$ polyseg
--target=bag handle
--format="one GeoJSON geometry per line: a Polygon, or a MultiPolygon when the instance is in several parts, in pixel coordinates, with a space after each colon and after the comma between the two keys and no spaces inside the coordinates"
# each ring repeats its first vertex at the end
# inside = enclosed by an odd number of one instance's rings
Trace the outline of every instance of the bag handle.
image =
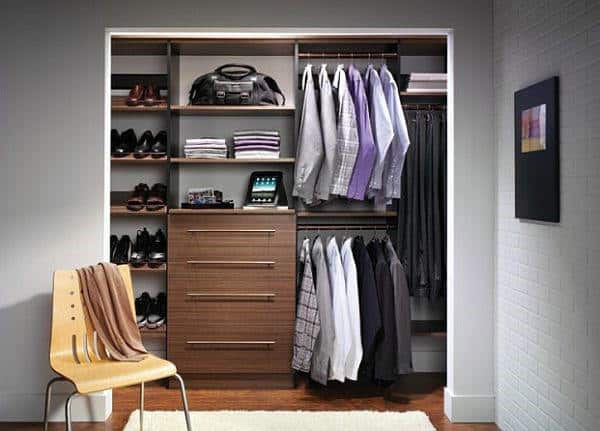
{"type": "Polygon", "coordinates": [[[282,101],[281,105],[285,105],[286,100],[285,96],[278,85],[276,81],[272,78],[269,76],[265,75],[263,76],[264,80],[271,89],[273,91],[277,94],[278,94],[282,97],[282,101]]]}
{"type": "Polygon", "coordinates": [[[214,71],[228,78],[233,80],[237,80],[242,79],[251,74],[256,73],[256,69],[253,66],[244,64],[230,63],[219,67],[214,71]],[[226,69],[238,69],[234,71],[226,71],[226,69]]]}

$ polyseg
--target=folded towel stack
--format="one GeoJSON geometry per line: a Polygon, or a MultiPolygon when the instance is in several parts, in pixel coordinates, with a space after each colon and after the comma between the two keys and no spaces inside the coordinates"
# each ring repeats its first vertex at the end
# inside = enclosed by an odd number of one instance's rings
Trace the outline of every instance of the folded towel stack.
{"type": "Polygon", "coordinates": [[[225,139],[217,138],[199,138],[197,139],[187,139],[184,148],[184,153],[186,158],[227,158],[227,148],[225,139]]]}
{"type": "Polygon", "coordinates": [[[275,159],[279,158],[280,152],[280,136],[278,131],[251,130],[247,131],[239,131],[235,132],[233,137],[234,153],[235,158],[242,159],[275,159]]]}

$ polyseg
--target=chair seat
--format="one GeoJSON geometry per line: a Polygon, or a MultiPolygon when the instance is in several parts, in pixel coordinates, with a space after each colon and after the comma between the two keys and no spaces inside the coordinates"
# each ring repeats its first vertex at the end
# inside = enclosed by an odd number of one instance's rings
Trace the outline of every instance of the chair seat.
{"type": "Polygon", "coordinates": [[[108,360],[88,363],[74,364],[68,361],[58,361],[52,364],[55,371],[72,382],[75,386],[78,392],[83,394],[110,389],[135,385],[144,382],[152,381],[174,376],[177,371],[173,363],[150,354],[140,362],[127,362],[108,360]]]}

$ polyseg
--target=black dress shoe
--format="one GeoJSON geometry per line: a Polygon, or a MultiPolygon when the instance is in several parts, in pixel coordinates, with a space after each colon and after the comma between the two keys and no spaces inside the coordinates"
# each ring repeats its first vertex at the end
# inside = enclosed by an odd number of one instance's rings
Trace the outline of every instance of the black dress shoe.
{"type": "Polygon", "coordinates": [[[131,241],[129,235],[123,235],[117,244],[115,251],[114,264],[120,265],[129,263],[130,254],[131,248],[131,241]]]}
{"type": "Polygon", "coordinates": [[[111,263],[115,263],[115,254],[118,242],[118,237],[115,235],[111,235],[110,238],[110,256],[109,258],[111,263]]]}
{"type": "Polygon", "coordinates": [[[149,211],[156,211],[161,209],[165,207],[167,203],[167,189],[166,185],[159,183],[155,183],[149,191],[146,203],[146,209],[149,211]]]}
{"type": "Polygon", "coordinates": [[[166,238],[164,234],[160,228],[152,238],[149,250],[148,259],[148,266],[152,268],[157,268],[166,262],[166,255],[167,245],[166,238]]]}
{"type": "Polygon", "coordinates": [[[116,129],[111,129],[111,153],[113,157],[124,157],[128,155],[131,151],[123,141],[122,137],[121,137],[116,129]]]}
{"type": "Polygon", "coordinates": [[[154,137],[154,142],[151,147],[151,154],[152,158],[160,158],[166,156],[167,144],[167,135],[166,131],[162,130],[154,137]]]}
{"type": "Polygon", "coordinates": [[[148,254],[151,240],[149,232],[144,227],[142,231],[138,230],[135,243],[131,254],[130,263],[132,266],[137,268],[142,266],[148,262],[148,254]]]}
{"type": "Polygon", "coordinates": [[[149,189],[148,185],[143,183],[139,183],[135,188],[131,195],[128,199],[127,204],[127,208],[132,211],[139,211],[143,209],[146,204],[147,198],[148,200],[149,189]]]}
{"type": "Polygon", "coordinates": [[[150,307],[150,309],[146,323],[146,327],[150,329],[155,329],[163,325],[166,321],[166,309],[167,311],[166,295],[162,292],[157,295],[157,298],[153,298],[150,307]]]}
{"type": "Polygon", "coordinates": [[[143,292],[140,297],[136,298],[135,300],[136,318],[138,327],[140,328],[145,326],[147,321],[148,315],[150,311],[150,306],[152,299],[147,292],[143,292]]]}
{"type": "Polygon", "coordinates": [[[154,141],[153,133],[147,129],[142,135],[134,149],[133,153],[135,158],[145,158],[150,152],[151,147],[154,141]]]}
{"type": "Polygon", "coordinates": [[[121,141],[122,151],[125,155],[132,153],[137,144],[137,137],[135,131],[131,128],[130,128],[121,133],[121,138],[120,136],[121,141]]]}

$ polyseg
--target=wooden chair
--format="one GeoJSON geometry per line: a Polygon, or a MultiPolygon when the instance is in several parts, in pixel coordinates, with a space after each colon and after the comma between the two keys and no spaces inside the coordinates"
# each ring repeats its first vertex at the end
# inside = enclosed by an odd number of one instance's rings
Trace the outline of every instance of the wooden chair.
{"type": "MultiPolygon", "coordinates": [[[[71,416],[71,401],[75,395],[140,384],[140,430],[143,430],[144,382],[174,377],[179,381],[186,422],[188,431],[192,431],[184,383],[179,375],[174,364],[150,354],[140,362],[127,362],[111,360],[110,356],[92,327],[83,300],[76,271],[55,271],[53,283],[52,328],[49,356],[51,368],[60,376],[53,379],[47,384],[44,419],[44,430],[47,431],[52,385],[58,381],[70,381],[77,389],[67,397],[65,411],[66,431],[72,431],[71,416]]],[[[127,286],[127,292],[131,303],[132,317],[135,318],[134,297],[130,272],[127,265],[121,265],[119,270],[127,286]]]]}

